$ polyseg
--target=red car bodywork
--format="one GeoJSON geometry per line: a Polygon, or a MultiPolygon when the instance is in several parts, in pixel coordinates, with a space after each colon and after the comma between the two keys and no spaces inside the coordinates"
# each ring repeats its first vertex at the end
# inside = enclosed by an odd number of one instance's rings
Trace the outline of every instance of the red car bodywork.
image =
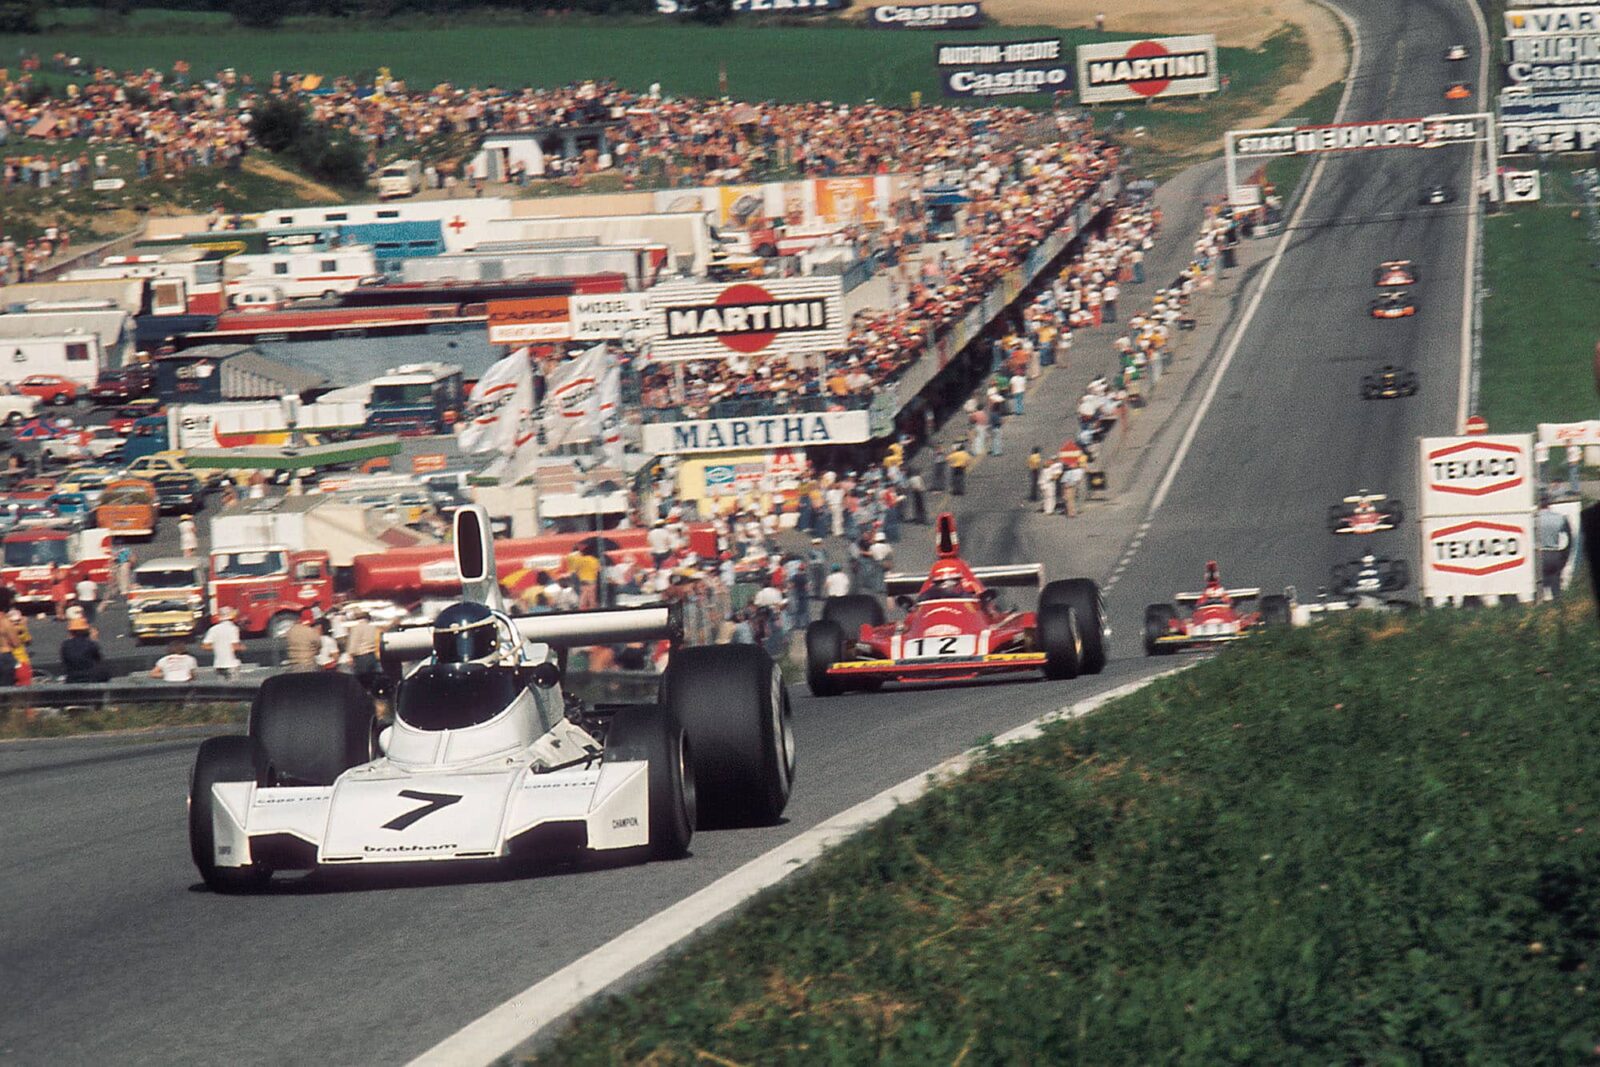
{"type": "Polygon", "coordinates": [[[53,375],[33,375],[18,383],[15,388],[18,393],[37,397],[42,404],[61,406],[72,403],[78,398],[80,386],[75,382],[64,377],[53,375]]]}
{"type": "Polygon", "coordinates": [[[1043,669],[1047,658],[1038,641],[1036,612],[1000,610],[984,579],[993,585],[1038,585],[1043,572],[1039,564],[974,570],[960,557],[952,516],[942,514],[938,519],[937,560],[926,576],[891,575],[886,581],[889,593],[902,591],[915,581],[917,592],[902,621],[862,626],[857,634],[846,634],[845,658],[828,667],[827,677],[856,683],[963,680],[983,675],[1043,669]]]}

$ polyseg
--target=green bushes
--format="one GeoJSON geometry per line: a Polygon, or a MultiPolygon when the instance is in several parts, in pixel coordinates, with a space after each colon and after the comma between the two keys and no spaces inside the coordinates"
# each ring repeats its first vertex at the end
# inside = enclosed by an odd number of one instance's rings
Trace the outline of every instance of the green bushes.
{"type": "Polygon", "coordinates": [[[252,115],[252,132],[258,144],[270,152],[283,156],[297,164],[309,174],[329,184],[345,188],[357,188],[364,184],[366,177],[365,159],[362,150],[343,136],[331,133],[327,127],[315,122],[297,102],[283,98],[272,98],[252,115]]]}

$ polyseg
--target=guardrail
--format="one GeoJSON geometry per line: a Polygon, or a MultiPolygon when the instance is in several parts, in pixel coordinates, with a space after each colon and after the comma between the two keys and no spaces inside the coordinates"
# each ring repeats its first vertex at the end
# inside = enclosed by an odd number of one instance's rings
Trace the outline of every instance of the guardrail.
{"type": "MultiPolygon", "coordinates": [[[[104,683],[47,683],[21,687],[0,688],[0,712],[20,707],[102,708],[129,705],[250,702],[263,681],[277,672],[264,671],[231,680],[202,677],[191,683],[173,683],[135,676],[104,683]]],[[[662,676],[652,671],[625,670],[605,672],[569,671],[563,681],[566,689],[593,703],[654,703],[662,676]]]]}

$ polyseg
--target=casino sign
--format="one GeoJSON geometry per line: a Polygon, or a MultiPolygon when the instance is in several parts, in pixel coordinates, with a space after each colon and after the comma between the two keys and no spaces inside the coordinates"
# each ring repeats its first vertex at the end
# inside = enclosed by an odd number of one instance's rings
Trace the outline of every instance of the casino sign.
{"type": "Polygon", "coordinates": [[[654,340],[650,358],[660,360],[722,359],[740,354],[751,356],[809,354],[844,348],[847,328],[840,276],[714,284],[661,285],[649,291],[654,340]]]}

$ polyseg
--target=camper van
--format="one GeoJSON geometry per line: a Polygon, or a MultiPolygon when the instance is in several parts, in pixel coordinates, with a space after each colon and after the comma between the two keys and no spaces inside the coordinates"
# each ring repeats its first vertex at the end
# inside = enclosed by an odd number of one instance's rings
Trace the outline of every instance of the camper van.
{"type": "Polygon", "coordinates": [[[278,252],[259,255],[237,255],[225,261],[230,302],[247,289],[254,291],[263,285],[273,286],[289,299],[329,297],[356,289],[361,280],[378,273],[372,249],[363,245],[320,252],[278,252]]]}
{"type": "Polygon", "coordinates": [[[422,168],[420,163],[414,160],[397,160],[386,165],[379,172],[377,182],[378,192],[380,199],[409,197],[420,191],[422,184],[422,168]]]}

